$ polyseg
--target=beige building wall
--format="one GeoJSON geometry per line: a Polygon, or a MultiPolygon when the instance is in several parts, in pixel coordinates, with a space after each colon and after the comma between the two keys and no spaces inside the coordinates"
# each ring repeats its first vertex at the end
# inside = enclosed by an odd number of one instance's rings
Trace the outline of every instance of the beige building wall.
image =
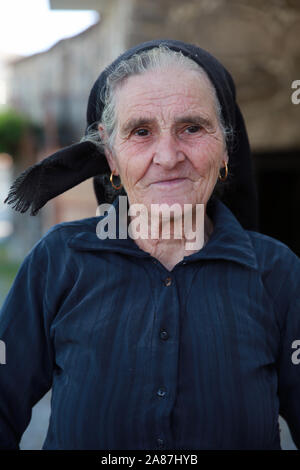
{"type": "MultiPolygon", "coordinates": [[[[89,93],[93,84],[103,69],[118,55],[123,51],[127,29],[129,22],[130,10],[128,2],[117,2],[111,1],[111,8],[106,10],[106,15],[104,19],[78,35],[61,41],[47,51],[23,58],[12,63],[10,67],[11,77],[9,84],[9,101],[12,106],[26,113],[35,121],[43,125],[46,137],[45,148],[36,156],[37,160],[41,160],[63,146],[69,145],[79,140],[84,134],[86,123],[86,110],[89,93]]],[[[95,216],[97,205],[91,179],[81,184],[49,202],[41,211],[44,222],[44,230],[59,222],[95,216]]]]}
{"type": "MultiPolygon", "coordinates": [[[[194,43],[215,55],[230,71],[236,83],[238,100],[246,120],[252,147],[256,151],[292,149],[300,147],[300,134],[298,128],[300,106],[294,105],[291,100],[292,90],[291,85],[294,80],[300,79],[300,48],[299,44],[300,26],[300,0],[271,0],[267,2],[263,0],[200,0],[112,0],[85,0],[85,8],[97,9],[107,27],[110,45],[117,41],[122,50],[141,42],[157,38],[172,38],[194,43]],[[120,35],[114,34],[126,24],[126,30],[120,35]]],[[[78,9],[83,4],[78,0],[51,0],[52,8],[63,8],[78,9]]]]}
{"type": "Polygon", "coordinates": [[[191,0],[184,2],[180,0],[163,0],[163,2],[147,0],[135,0],[132,22],[135,26],[129,33],[129,45],[156,38],[172,38],[194,43],[212,53],[228,68],[236,83],[238,100],[246,121],[252,148],[257,151],[293,148],[300,147],[299,117],[300,107],[291,103],[291,83],[300,77],[300,2],[296,0],[272,0],[267,2],[262,0],[191,0]]]}

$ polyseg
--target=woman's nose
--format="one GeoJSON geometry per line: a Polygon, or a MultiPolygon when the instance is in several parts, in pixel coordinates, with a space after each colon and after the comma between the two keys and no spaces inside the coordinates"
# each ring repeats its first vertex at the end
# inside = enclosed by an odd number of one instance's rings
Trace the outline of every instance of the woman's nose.
{"type": "Polygon", "coordinates": [[[181,162],[185,159],[185,155],[179,147],[174,136],[167,132],[164,132],[158,137],[157,141],[156,146],[154,151],[153,162],[162,166],[167,169],[171,169],[176,166],[180,162],[181,162]]]}

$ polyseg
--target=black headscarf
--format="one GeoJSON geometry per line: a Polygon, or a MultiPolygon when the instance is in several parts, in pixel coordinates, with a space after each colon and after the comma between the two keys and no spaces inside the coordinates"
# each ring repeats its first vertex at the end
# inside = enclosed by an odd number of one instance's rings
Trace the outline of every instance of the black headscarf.
{"type": "MultiPolygon", "coordinates": [[[[100,74],[90,92],[87,109],[87,120],[86,133],[101,120],[104,104],[102,100],[105,90],[107,77],[122,60],[128,59],[135,54],[163,45],[174,51],[180,51],[203,67],[215,88],[221,107],[222,116],[225,126],[233,129],[234,140],[227,142],[228,156],[228,167],[231,171],[233,176],[231,184],[220,198],[234,214],[244,228],[250,230],[258,230],[258,214],[257,191],[254,179],[249,142],[243,118],[236,100],[234,83],[230,74],[218,60],[206,51],[194,45],[175,40],[153,40],[138,45],[128,50],[120,56],[100,74]]],[[[31,208],[31,215],[36,215],[39,210],[51,199],[89,178],[94,177],[94,186],[99,204],[105,196],[105,190],[101,187],[100,176],[109,174],[110,170],[105,156],[100,147],[90,141],[83,141],[62,149],[24,171],[14,182],[5,201],[9,204],[14,204],[13,208],[20,212],[24,212],[31,208]]]]}

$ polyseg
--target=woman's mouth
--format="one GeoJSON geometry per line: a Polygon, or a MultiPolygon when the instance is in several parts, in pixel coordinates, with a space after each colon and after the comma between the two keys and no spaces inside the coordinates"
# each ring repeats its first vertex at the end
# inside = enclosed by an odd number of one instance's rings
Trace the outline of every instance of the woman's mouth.
{"type": "Polygon", "coordinates": [[[173,179],[165,180],[158,181],[152,184],[154,184],[160,186],[175,186],[184,182],[188,179],[186,178],[177,178],[173,179]]]}

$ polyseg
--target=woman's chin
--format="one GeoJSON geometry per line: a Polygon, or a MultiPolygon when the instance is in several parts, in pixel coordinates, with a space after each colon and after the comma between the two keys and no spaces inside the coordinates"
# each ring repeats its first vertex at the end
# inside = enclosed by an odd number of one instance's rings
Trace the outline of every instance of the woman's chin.
{"type": "Polygon", "coordinates": [[[160,205],[165,204],[169,206],[175,205],[179,205],[183,210],[185,204],[191,204],[193,205],[197,202],[191,198],[187,196],[183,197],[172,195],[166,195],[156,198],[154,198],[151,202],[151,204],[156,204],[160,205]]]}

